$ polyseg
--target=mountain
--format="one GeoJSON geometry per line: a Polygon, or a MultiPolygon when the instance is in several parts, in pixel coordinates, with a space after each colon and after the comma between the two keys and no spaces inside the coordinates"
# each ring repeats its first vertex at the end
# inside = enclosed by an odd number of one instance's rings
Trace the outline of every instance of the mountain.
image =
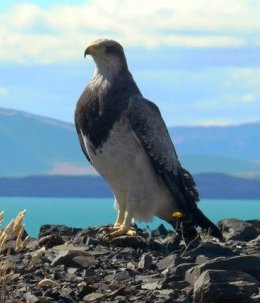
{"type": "MultiPolygon", "coordinates": [[[[113,195],[110,189],[104,180],[98,176],[48,176],[34,176],[15,178],[0,178],[0,196],[10,197],[88,197],[103,198],[108,197],[112,199],[113,195]]],[[[244,199],[248,200],[253,199],[260,199],[260,180],[245,179],[229,176],[222,174],[200,174],[194,176],[200,194],[200,198],[217,199],[244,199]]]]}
{"type": "MultiPolygon", "coordinates": [[[[48,174],[63,174],[72,175],[95,174],[95,172],[84,157],[81,151],[75,129],[73,124],[68,123],[15,110],[0,108],[0,177],[8,176],[13,177],[48,174]]],[[[233,126],[209,127],[177,127],[169,128],[169,132],[174,142],[178,154],[183,165],[193,173],[223,173],[241,176],[257,177],[260,176],[260,122],[256,123],[233,126]]]]}
{"type": "Polygon", "coordinates": [[[260,122],[238,125],[226,126],[182,127],[170,128],[169,130],[170,134],[178,148],[179,153],[184,154],[215,155],[237,159],[252,160],[260,161],[260,122]]]}
{"type": "Polygon", "coordinates": [[[76,132],[72,124],[67,123],[19,111],[0,108],[0,135],[1,157],[0,176],[23,176],[37,174],[41,174],[60,173],[64,172],[73,174],[75,169],[78,175],[81,173],[81,166],[85,174],[84,168],[87,162],[84,158],[80,149],[76,132]]]}
{"type": "Polygon", "coordinates": [[[169,132],[174,142],[182,164],[188,168],[192,173],[212,172],[225,173],[245,177],[260,177],[260,122],[233,126],[197,127],[181,127],[169,128],[169,132]]]}

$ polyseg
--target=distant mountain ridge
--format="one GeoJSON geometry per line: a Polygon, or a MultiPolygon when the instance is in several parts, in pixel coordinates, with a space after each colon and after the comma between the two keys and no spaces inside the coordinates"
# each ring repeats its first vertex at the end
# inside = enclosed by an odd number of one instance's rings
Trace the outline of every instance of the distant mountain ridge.
{"type": "MultiPolygon", "coordinates": [[[[68,123],[16,110],[0,108],[0,146],[1,150],[0,159],[0,177],[8,176],[12,177],[49,174],[66,174],[70,175],[89,174],[95,174],[94,170],[85,159],[81,151],[75,129],[73,124],[68,123]]],[[[193,173],[219,173],[234,174],[239,176],[260,177],[260,122],[234,126],[208,127],[170,127],[169,131],[182,164],[193,173]]]]}
{"type": "MultiPolygon", "coordinates": [[[[112,198],[113,196],[112,191],[104,180],[104,179],[98,176],[28,176],[30,177],[14,178],[0,178],[0,196],[5,197],[75,197],[112,198]]],[[[260,180],[255,180],[238,178],[221,174],[199,174],[194,176],[201,199],[235,199],[256,200],[260,199],[260,180]]]]}

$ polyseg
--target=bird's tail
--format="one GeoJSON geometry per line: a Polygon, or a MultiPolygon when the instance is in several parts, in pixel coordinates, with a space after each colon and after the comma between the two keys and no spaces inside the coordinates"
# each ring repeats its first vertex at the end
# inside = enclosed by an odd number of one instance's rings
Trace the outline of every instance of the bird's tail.
{"type": "Polygon", "coordinates": [[[210,235],[217,238],[222,241],[223,240],[223,236],[221,232],[217,226],[203,214],[203,212],[198,208],[196,208],[193,213],[194,223],[199,226],[203,229],[208,231],[210,235]]]}
{"type": "Polygon", "coordinates": [[[221,232],[217,226],[206,217],[200,209],[196,207],[197,208],[193,209],[192,213],[187,214],[183,217],[178,220],[173,220],[169,222],[174,228],[179,235],[182,236],[187,243],[193,240],[198,237],[198,233],[196,227],[198,226],[200,227],[210,235],[214,237],[220,239],[218,240],[223,241],[223,236],[221,232]]]}
{"type": "Polygon", "coordinates": [[[194,236],[196,231],[195,226],[199,226],[203,229],[208,231],[210,235],[219,239],[223,240],[222,234],[216,225],[204,215],[202,211],[198,208],[197,203],[199,200],[199,194],[196,188],[196,185],[192,176],[186,169],[182,167],[182,172],[181,177],[185,196],[189,211],[183,219],[182,224],[183,229],[186,233],[194,236]]]}
{"type": "Polygon", "coordinates": [[[219,239],[223,241],[223,237],[221,232],[216,225],[205,216],[202,211],[198,208],[197,203],[199,200],[199,194],[196,188],[196,185],[192,176],[186,169],[180,166],[179,177],[180,183],[178,188],[182,188],[181,197],[178,191],[174,196],[179,198],[179,205],[181,205],[180,210],[178,210],[172,214],[173,220],[168,221],[175,229],[179,235],[183,236],[185,240],[189,241],[195,239],[198,235],[196,228],[198,226],[207,231],[210,235],[219,239]]]}

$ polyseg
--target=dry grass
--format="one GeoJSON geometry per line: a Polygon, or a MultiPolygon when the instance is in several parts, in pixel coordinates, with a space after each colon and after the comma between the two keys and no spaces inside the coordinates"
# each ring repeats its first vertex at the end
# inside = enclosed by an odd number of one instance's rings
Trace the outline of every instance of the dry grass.
{"type": "Polygon", "coordinates": [[[184,245],[184,249],[182,253],[181,252],[181,257],[182,257],[187,253],[194,249],[196,249],[203,246],[207,243],[208,243],[211,237],[211,231],[210,227],[207,231],[200,230],[197,235],[193,240],[188,243],[186,243],[184,235],[183,226],[183,222],[179,222],[179,225],[181,233],[181,237],[184,245]]]}
{"type": "Polygon", "coordinates": [[[24,248],[29,240],[28,235],[24,240],[23,238],[24,230],[24,226],[23,221],[26,213],[25,209],[18,214],[16,218],[11,220],[7,226],[2,230],[1,229],[4,216],[4,211],[0,212],[0,303],[5,303],[7,299],[7,288],[11,289],[14,284],[15,272],[15,263],[11,259],[11,254],[17,253],[24,248]]]}

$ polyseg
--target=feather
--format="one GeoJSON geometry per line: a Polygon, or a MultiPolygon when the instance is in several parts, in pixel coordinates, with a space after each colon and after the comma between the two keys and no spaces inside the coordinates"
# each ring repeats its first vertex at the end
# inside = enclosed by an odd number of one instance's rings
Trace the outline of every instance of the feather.
{"type": "MultiPolygon", "coordinates": [[[[221,233],[214,223],[209,220],[197,207],[197,203],[199,200],[199,194],[196,188],[196,185],[192,176],[187,170],[182,167],[180,163],[166,126],[156,105],[150,101],[145,99],[141,96],[136,96],[131,98],[126,114],[129,120],[131,126],[136,136],[140,141],[149,156],[157,174],[161,175],[161,176],[172,195],[175,202],[178,206],[180,211],[184,212],[183,224],[184,228],[185,236],[196,237],[197,233],[194,226],[198,225],[203,228],[210,229],[213,236],[222,239],[221,233]]],[[[179,231],[175,221],[173,220],[171,224],[179,231]]]]}

